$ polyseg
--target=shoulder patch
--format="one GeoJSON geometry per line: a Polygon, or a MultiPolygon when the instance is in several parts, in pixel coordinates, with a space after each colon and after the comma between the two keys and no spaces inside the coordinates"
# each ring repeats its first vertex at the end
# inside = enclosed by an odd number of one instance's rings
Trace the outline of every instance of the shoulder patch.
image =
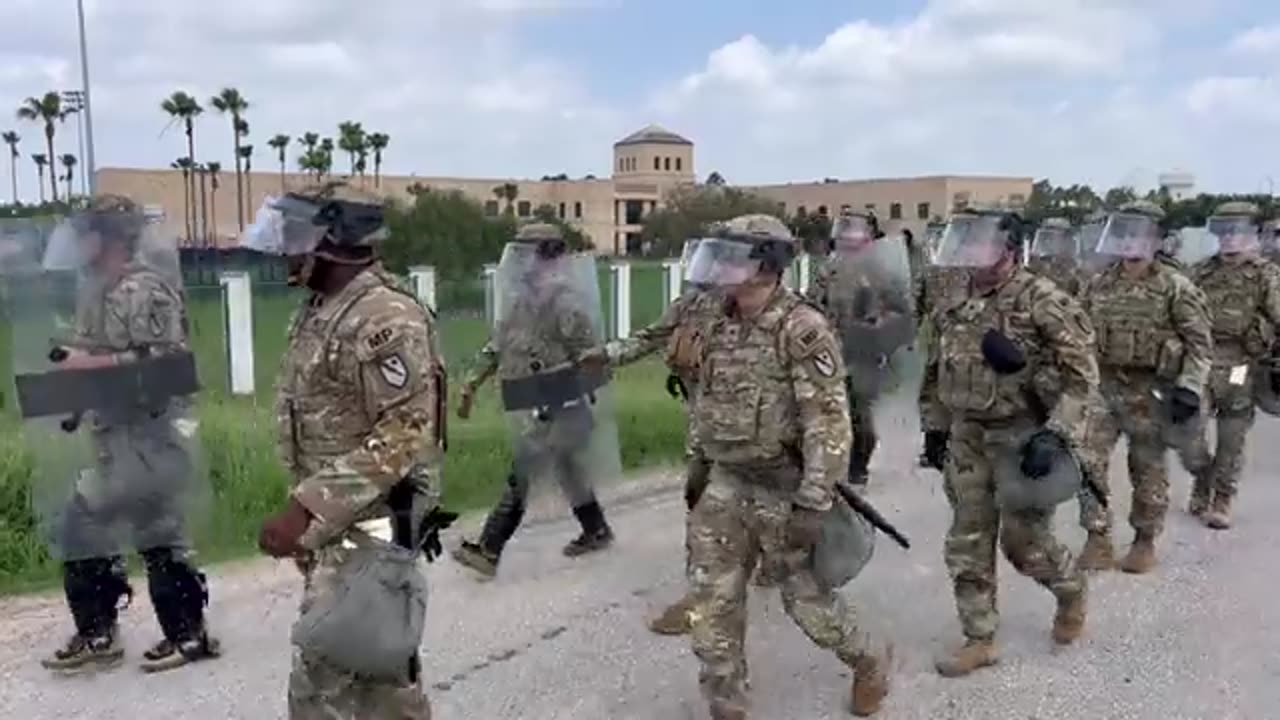
{"type": "Polygon", "coordinates": [[[813,354],[811,361],[818,374],[824,377],[830,378],[836,376],[837,364],[835,357],[829,349],[823,349],[813,354]]]}
{"type": "Polygon", "coordinates": [[[379,372],[388,385],[396,389],[402,389],[407,384],[409,377],[409,371],[403,359],[398,352],[381,358],[378,363],[379,372]]]}
{"type": "Polygon", "coordinates": [[[376,351],[382,347],[394,337],[395,331],[390,327],[384,327],[366,337],[365,341],[367,348],[371,351],[376,351]]]}

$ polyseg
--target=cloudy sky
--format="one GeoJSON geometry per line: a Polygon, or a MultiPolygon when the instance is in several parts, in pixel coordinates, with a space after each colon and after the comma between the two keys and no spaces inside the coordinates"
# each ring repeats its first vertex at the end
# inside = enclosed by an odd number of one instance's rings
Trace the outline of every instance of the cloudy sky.
{"type": "MultiPolygon", "coordinates": [[[[699,176],[716,169],[733,182],[750,183],[950,173],[1020,174],[1072,183],[1150,185],[1160,171],[1184,167],[1211,191],[1268,191],[1280,177],[1280,4],[1267,0],[807,0],[801,2],[716,0],[86,0],[99,166],[166,166],[185,151],[182,134],[158,108],[162,98],[181,88],[204,100],[223,86],[236,86],[248,97],[256,168],[275,162],[264,141],[273,134],[335,133],[338,121],[355,120],[392,136],[385,170],[403,174],[519,177],[610,172],[610,142],[653,121],[695,140],[699,176]]],[[[79,84],[74,0],[0,0],[0,108],[49,89],[70,89],[79,84]]],[[[231,122],[208,109],[197,125],[198,159],[231,165],[231,122]]],[[[36,190],[31,153],[44,151],[41,130],[4,111],[0,127],[22,133],[19,188],[29,198],[36,190]]],[[[61,130],[59,153],[76,152],[73,121],[61,130]]],[[[9,196],[6,166],[0,196],[9,196]]]]}

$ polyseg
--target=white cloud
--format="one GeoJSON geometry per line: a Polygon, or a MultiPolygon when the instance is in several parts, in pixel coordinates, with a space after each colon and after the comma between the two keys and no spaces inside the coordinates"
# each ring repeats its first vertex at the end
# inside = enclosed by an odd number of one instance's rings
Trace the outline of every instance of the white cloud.
{"type": "Polygon", "coordinates": [[[1257,55],[1280,54],[1280,24],[1267,26],[1259,26],[1251,28],[1234,37],[1228,48],[1231,53],[1242,55],[1257,55]]]}

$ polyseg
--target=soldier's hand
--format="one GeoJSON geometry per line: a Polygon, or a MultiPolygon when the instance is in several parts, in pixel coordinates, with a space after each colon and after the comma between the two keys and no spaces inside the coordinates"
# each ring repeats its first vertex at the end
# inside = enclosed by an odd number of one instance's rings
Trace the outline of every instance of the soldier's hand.
{"type": "Polygon", "coordinates": [[[457,414],[460,419],[466,420],[470,416],[473,404],[473,390],[465,386],[460,393],[459,404],[457,410],[457,414]]]}
{"type": "Polygon", "coordinates": [[[1200,399],[1197,393],[1185,388],[1178,387],[1173,390],[1171,397],[1171,404],[1170,411],[1172,422],[1176,424],[1181,424],[1194,417],[1199,413],[1200,405],[1200,399]]]}
{"type": "Polygon", "coordinates": [[[1052,432],[1042,431],[1032,436],[1022,448],[1021,455],[1020,470],[1026,476],[1033,479],[1045,477],[1051,471],[1053,463],[1067,449],[1062,439],[1052,432]]]}
{"type": "Polygon", "coordinates": [[[673,398],[679,400],[688,400],[687,392],[681,378],[677,375],[673,373],[668,375],[665,385],[667,393],[673,398]]]}
{"type": "Polygon", "coordinates": [[[300,544],[300,540],[310,523],[311,515],[297,500],[291,497],[288,504],[284,510],[264,521],[260,530],[258,543],[260,550],[273,557],[280,558],[302,555],[306,551],[300,544]]]}
{"type": "Polygon", "coordinates": [[[787,542],[790,547],[796,549],[810,548],[816,545],[821,535],[822,524],[824,513],[793,504],[787,527],[787,542]]]}
{"type": "Polygon", "coordinates": [[[927,430],[924,434],[924,453],[927,466],[941,471],[944,469],[949,453],[949,431],[927,430]]]}

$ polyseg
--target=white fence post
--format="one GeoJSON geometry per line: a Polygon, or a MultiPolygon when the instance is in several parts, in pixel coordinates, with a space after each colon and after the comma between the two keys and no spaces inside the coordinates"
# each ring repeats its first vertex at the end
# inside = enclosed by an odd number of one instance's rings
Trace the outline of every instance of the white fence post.
{"type": "Polygon", "coordinates": [[[664,261],[662,265],[664,281],[664,307],[670,306],[681,294],[683,269],[680,259],[664,261]]]}
{"type": "Polygon", "coordinates": [[[629,263],[615,263],[610,267],[611,279],[613,320],[612,326],[614,339],[625,339],[630,336],[631,312],[631,267],[629,263]]]}
{"type": "Polygon", "coordinates": [[[491,327],[495,326],[499,321],[499,309],[498,294],[499,290],[496,285],[497,264],[487,264],[483,267],[482,274],[484,282],[485,300],[485,314],[486,320],[491,327]]]}
{"type": "Polygon", "coordinates": [[[418,300],[433,311],[437,310],[436,287],[436,279],[434,267],[429,266],[415,266],[409,268],[409,275],[414,293],[418,300]]]}
{"type": "Polygon", "coordinates": [[[794,260],[793,263],[788,266],[784,269],[782,281],[785,286],[793,290],[797,290],[797,264],[794,260]]]}
{"type": "Polygon", "coordinates": [[[806,292],[809,290],[811,282],[811,256],[807,253],[802,253],[799,258],[799,291],[806,292]]]}
{"type": "Polygon", "coordinates": [[[252,282],[247,271],[228,271],[220,275],[224,316],[224,324],[230,392],[235,395],[253,395],[255,391],[254,337],[252,282]]]}

